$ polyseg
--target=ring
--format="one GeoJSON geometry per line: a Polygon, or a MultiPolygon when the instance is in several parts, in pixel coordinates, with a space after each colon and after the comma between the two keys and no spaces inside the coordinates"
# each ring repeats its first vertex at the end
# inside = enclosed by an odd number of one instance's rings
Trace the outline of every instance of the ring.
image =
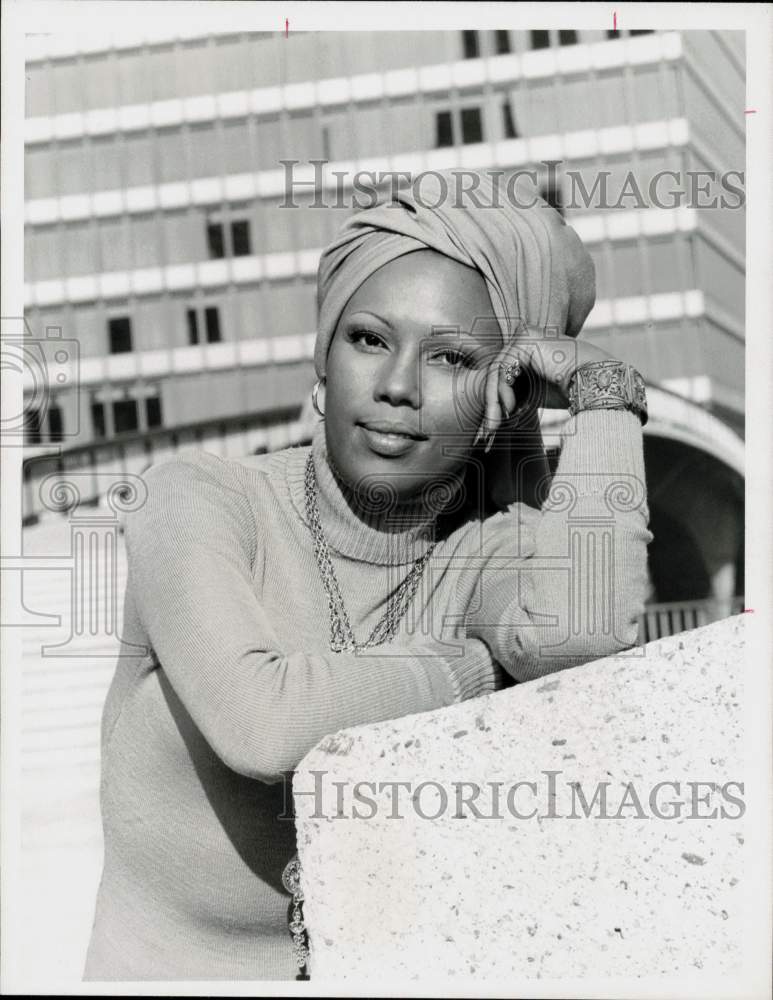
{"type": "Polygon", "coordinates": [[[512,385],[519,376],[521,371],[520,367],[520,363],[517,358],[514,362],[506,364],[502,363],[499,364],[500,371],[504,370],[504,379],[507,385],[512,385]]]}

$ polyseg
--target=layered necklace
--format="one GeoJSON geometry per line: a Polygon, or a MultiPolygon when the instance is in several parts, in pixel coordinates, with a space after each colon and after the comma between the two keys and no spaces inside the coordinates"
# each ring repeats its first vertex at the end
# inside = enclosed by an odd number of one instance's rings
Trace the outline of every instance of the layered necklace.
{"type": "Polygon", "coordinates": [[[357,651],[391,642],[413,598],[421,580],[424,569],[437,543],[433,541],[424,553],[414,561],[413,566],[401,583],[389,596],[385,613],[364,642],[358,642],[355,638],[330,556],[327,542],[320,519],[317,500],[318,486],[312,453],[309,453],[306,463],[304,481],[306,514],[313,535],[315,555],[323,585],[327,595],[330,620],[330,647],[333,652],[357,651]]]}
{"type": "MultiPolygon", "coordinates": [[[[306,515],[313,535],[315,554],[321,578],[327,595],[330,620],[330,645],[333,652],[347,652],[361,650],[392,641],[421,580],[422,574],[436,544],[432,542],[421,556],[417,558],[408,574],[388,598],[387,610],[364,642],[356,642],[330,556],[327,542],[321,523],[317,500],[318,486],[312,454],[310,452],[306,461],[304,483],[306,515]]],[[[302,909],[303,899],[300,862],[297,852],[285,867],[282,877],[283,886],[293,897],[292,916],[289,928],[293,941],[293,953],[298,968],[303,972],[307,967],[309,956],[309,942],[302,909]]]]}

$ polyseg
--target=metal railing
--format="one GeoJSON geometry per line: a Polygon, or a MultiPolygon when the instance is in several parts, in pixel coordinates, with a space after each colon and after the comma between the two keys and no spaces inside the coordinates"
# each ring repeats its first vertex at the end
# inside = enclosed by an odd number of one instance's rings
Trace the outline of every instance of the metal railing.
{"type": "Polygon", "coordinates": [[[741,613],[744,609],[744,600],[742,596],[736,596],[724,605],[714,599],[705,599],[690,601],[651,604],[646,606],[644,614],[640,618],[640,645],[648,642],[706,625],[726,617],[741,613]]]}
{"type": "Polygon", "coordinates": [[[301,407],[295,405],[253,415],[218,418],[180,426],[117,435],[109,439],[62,449],[34,449],[35,453],[25,459],[23,470],[22,524],[26,526],[37,523],[42,516],[68,513],[67,506],[51,508],[45,499],[53,490],[40,491],[44,479],[50,484],[52,475],[65,483],[69,474],[77,474],[81,504],[98,506],[103,500],[111,481],[129,475],[141,476],[150,466],[169,458],[183,448],[198,448],[227,458],[264,451],[272,451],[305,441],[308,431],[300,420],[301,407]]]}

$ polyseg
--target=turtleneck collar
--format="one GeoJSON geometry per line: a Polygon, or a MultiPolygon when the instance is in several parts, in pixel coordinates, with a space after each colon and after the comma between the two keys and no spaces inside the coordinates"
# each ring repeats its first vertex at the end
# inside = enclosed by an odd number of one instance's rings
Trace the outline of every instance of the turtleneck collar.
{"type": "Polygon", "coordinates": [[[291,449],[286,469],[287,482],[292,500],[299,516],[308,525],[304,482],[306,461],[310,450],[313,457],[318,486],[317,499],[320,519],[329,548],[344,556],[361,561],[384,565],[399,565],[411,563],[425,552],[435,537],[435,511],[430,511],[422,501],[399,505],[378,504],[378,496],[371,497],[373,510],[364,509],[362,501],[337,473],[328,457],[324,420],[315,425],[311,447],[291,449]]]}

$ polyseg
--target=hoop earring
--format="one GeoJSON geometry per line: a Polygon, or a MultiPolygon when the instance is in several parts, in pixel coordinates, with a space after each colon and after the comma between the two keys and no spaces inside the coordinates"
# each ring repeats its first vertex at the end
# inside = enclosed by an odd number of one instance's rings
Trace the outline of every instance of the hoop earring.
{"type": "Polygon", "coordinates": [[[320,417],[324,417],[324,411],[320,408],[318,400],[318,394],[320,386],[323,381],[322,379],[318,379],[312,390],[312,404],[314,409],[320,417]]]}

